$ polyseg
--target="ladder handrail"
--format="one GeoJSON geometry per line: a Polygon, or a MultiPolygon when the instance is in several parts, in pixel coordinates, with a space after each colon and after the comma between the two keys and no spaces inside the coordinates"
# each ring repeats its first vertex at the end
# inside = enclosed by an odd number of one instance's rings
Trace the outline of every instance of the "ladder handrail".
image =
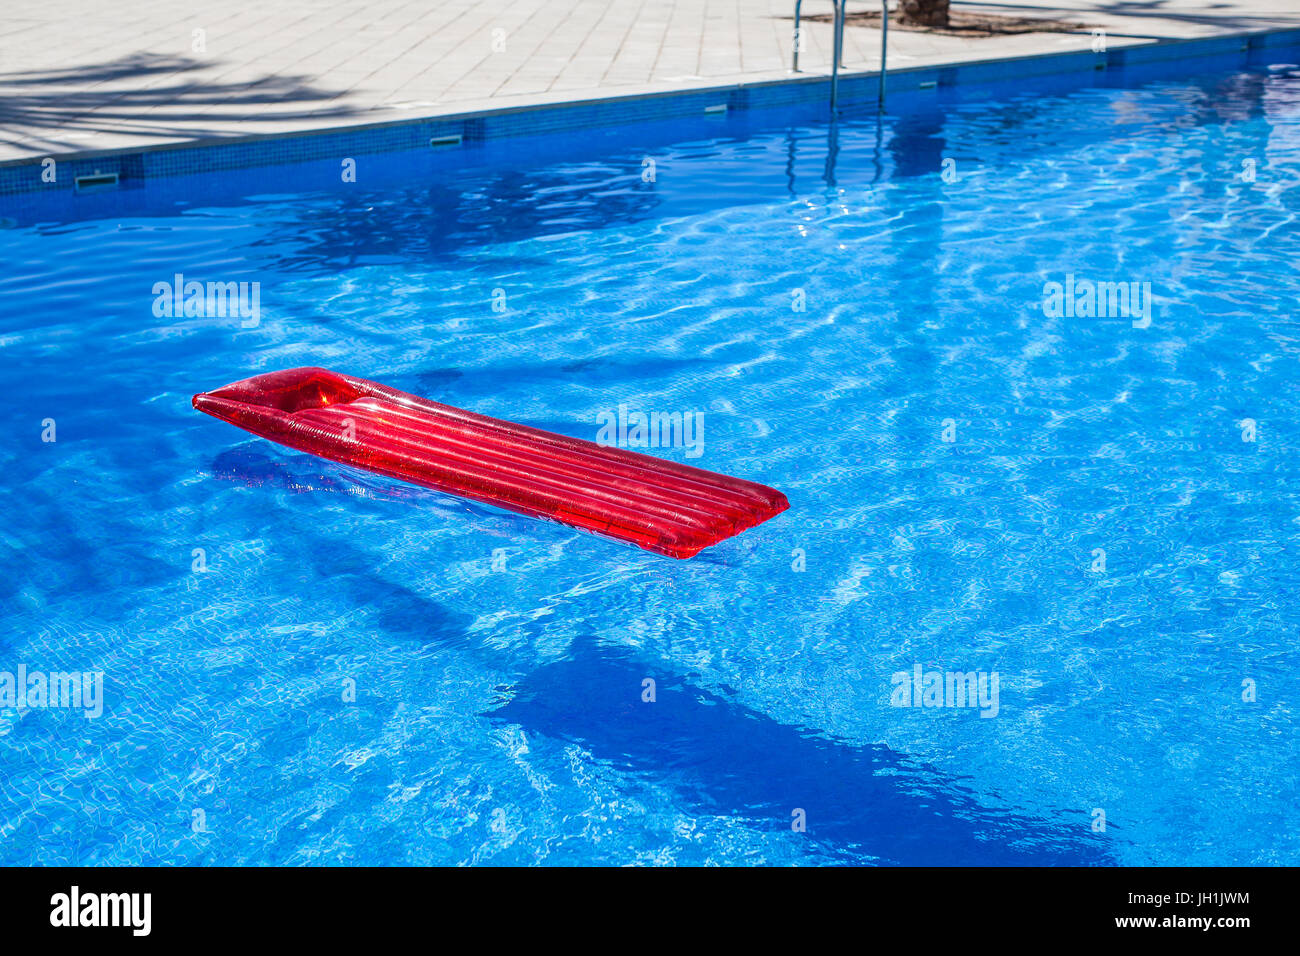
{"type": "Polygon", "coordinates": [[[883,111],[885,100],[885,96],[887,65],[887,42],[889,15],[888,0],[881,0],[882,12],[882,29],[881,58],[878,89],[878,108],[883,111]]]}
{"type": "MultiPolygon", "coordinates": [[[[831,91],[830,104],[832,112],[836,112],[838,101],[838,75],[841,62],[845,17],[847,10],[847,0],[831,0],[834,7],[834,24],[831,91]]],[[[882,16],[882,35],[878,93],[878,107],[884,109],[887,67],[887,44],[889,11],[888,0],[881,0],[882,16]]],[[[800,24],[802,0],[795,0],[792,68],[792,72],[799,72],[798,62],[800,39],[800,24]]]]}

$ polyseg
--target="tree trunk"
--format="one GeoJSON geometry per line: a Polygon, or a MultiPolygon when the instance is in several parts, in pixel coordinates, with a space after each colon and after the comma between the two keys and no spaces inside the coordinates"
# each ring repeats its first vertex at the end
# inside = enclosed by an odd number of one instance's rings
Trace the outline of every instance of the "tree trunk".
{"type": "Polygon", "coordinates": [[[900,23],[913,25],[945,27],[949,25],[949,8],[950,0],[900,0],[897,12],[897,18],[900,23]]]}

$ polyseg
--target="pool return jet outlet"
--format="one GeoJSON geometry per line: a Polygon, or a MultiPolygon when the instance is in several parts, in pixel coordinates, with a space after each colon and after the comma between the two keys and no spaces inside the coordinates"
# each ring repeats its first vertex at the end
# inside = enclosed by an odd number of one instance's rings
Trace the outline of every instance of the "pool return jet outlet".
{"type": "MultiPolygon", "coordinates": [[[[830,106],[832,114],[836,114],[838,107],[838,75],[842,57],[843,39],[847,0],[832,0],[834,15],[833,49],[830,106]]],[[[885,103],[887,64],[888,0],[881,0],[882,16],[881,24],[882,33],[878,93],[878,109],[883,110],[885,103]]],[[[794,17],[794,36],[792,66],[792,72],[799,72],[800,23],[802,0],[795,0],[794,17]]]]}

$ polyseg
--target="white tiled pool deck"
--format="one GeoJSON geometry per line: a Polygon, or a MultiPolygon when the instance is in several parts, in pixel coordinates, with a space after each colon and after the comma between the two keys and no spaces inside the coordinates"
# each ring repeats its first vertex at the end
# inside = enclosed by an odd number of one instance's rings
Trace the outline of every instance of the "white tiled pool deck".
{"type": "MultiPolygon", "coordinates": [[[[789,74],[793,0],[366,0],[115,0],[7,0],[0,24],[0,162],[172,143],[328,128],[509,107],[781,79],[789,74]]],[[[1300,0],[1021,0],[954,6],[964,12],[1058,19],[1087,25],[1075,33],[1033,33],[975,39],[890,29],[888,46],[890,69],[1089,49],[1094,41],[1089,28],[1105,29],[1109,47],[1300,26],[1300,0]]],[[[846,30],[844,68],[849,73],[879,68],[880,30],[852,23],[846,30]]],[[[810,22],[801,66],[807,76],[829,72],[831,25],[810,22]]],[[[804,0],[804,16],[829,13],[829,1],[804,0]]],[[[858,0],[849,12],[879,9],[878,2],[858,0]]]]}

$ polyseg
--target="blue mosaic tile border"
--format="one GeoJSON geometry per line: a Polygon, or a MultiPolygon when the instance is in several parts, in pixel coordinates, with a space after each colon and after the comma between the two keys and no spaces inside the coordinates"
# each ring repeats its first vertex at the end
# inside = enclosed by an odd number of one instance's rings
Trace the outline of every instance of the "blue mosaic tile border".
{"type": "MultiPolygon", "coordinates": [[[[151,179],[343,157],[428,149],[432,138],[460,136],[466,146],[512,138],[703,115],[710,107],[727,106],[726,112],[811,105],[828,101],[830,81],[824,77],[809,77],[723,87],[615,97],[558,104],[511,108],[300,133],[271,134],[233,141],[205,142],[54,157],[58,173],[55,183],[44,183],[40,158],[0,164],[0,196],[58,189],[73,190],[79,177],[117,172],[121,188],[138,188],[151,179]]],[[[891,96],[941,87],[981,85],[1046,75],[1089,77],[1099,70],[1223,58],[1227,67],[1264,52],[1300,48],[1300,30],[1292,29],[1155,43],[1107,50],[1036,55],[934,67],[891,69],[886,84],[891,96]]],[[[876,73],[850,73],[840,76],[841,105],[873,103],[878,93],[876,73]]]]}

